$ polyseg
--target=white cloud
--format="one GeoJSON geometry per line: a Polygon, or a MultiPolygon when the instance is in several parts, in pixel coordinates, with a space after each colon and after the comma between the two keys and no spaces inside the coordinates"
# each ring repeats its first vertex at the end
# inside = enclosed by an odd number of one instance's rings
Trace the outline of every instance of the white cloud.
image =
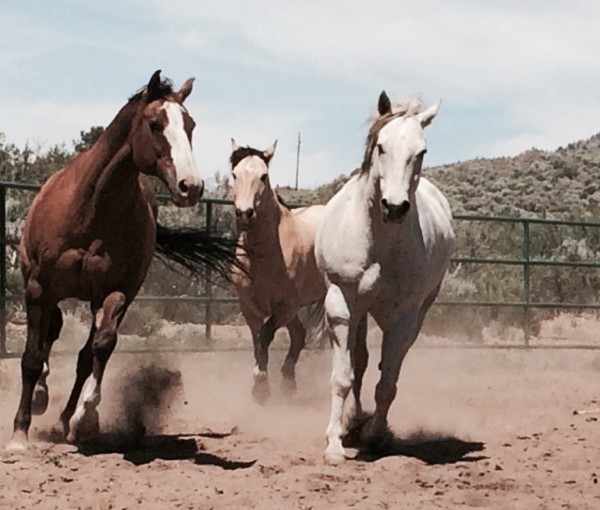
{"type": "MultiPolygon", "coordinates": [[[[297,131],[303,134],[301,166],[308,184],[323,183],[359,165],[366,128],[363,122],[383,87],[395,98],[420,91],[428,104],[442,96],[445,104],[434,126],[427,131],[432,143],[427,164],[516,153],[534,146],[551,149],[599,131],[600,36],[597,27],[600,4],[582,0],[541,2],[460,0],[453,2],[427,0],[409,5],[396,0],[292,3],[264,0],[255,2],[221,1],[135,2],[124,4],[108,0],[80,24],[59,25],[41,16],[28,17],[25,12],[0,17],[0,40],[16,48],[0,56],[0,70],[4,71],[0,95],[8,99],[0,127],[10,141],[47,140],[49,144],[73,140],[83,128],[110,121],[127,96],[159,66],[178,83],[193,73],[199,78],[188,106],[199,124],[195,138],[198,160],[211,175],[215,170],[226,171],[230,136],[260,148],[279,138],[276,168],[283,169],[280,184],[293,184],[297,131]],[[39,98],[39,76],[55,82],[51,97],[39,98]],[[109,37],[101,37],[105,27],[114,27],[109,37]],[[60,73],[72,70],[67,79],[60,82],[60,73]]],[[[86,9],[75,3],[57,2],[71,11],[86,9]]]]}

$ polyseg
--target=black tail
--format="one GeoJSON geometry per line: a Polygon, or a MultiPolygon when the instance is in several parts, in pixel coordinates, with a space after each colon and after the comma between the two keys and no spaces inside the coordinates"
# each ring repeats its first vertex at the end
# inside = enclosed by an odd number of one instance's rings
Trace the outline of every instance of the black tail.
{"type": "Polygon", "coordinates": [[[230,280],[232,266],[241,267],[236,257],[237,241],[216,235],[209,235],[206,231],[189,228],[170,228],[157,224],[156,251],[155,255],[170,268],[176,271],[173,262],[195,276],[208,277],[211,269],[228,280],[230,280]]]}

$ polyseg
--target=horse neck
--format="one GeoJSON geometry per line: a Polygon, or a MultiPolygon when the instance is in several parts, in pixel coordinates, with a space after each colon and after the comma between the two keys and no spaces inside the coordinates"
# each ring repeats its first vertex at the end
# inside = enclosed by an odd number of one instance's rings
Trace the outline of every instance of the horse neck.
{"type": "Polygon", "coordinates": [[[140,193],[139,172],[133,162],[129,138],[132,127],[139,105],[133,100],[123,107],[98,140],[89,150],[79,156],[71,166],[75,174],[81,198],[89,212],[88,221],[92,220],[100,210],[104,213],[123,209],[134,195],[140,193]]]}
{"type": "Polygon", "coordinates": [[[78,159],[79,167],[83,167],[84,175],[80,175],[81,180],[96,188],[102,188],[110,184],[115,180],[122,181],[136,181],[139,172],[134,166],[131,157],[131,147],[129,138],[134,120],[139,107],[138,100],[132,100],[122,108],[90,150],[82,154],[78,159]]]}
{"type": "Polygon", "coordinates": [[[245,232],[245,242],[246,246],[251,247],[257,250],[263,249],[270,250],[272,246],[279,244],[279,225],[287,211],[280,203],[273,189],[269,188],[266,192],[256,211],[257,217],[253,228],[245,232]]]}

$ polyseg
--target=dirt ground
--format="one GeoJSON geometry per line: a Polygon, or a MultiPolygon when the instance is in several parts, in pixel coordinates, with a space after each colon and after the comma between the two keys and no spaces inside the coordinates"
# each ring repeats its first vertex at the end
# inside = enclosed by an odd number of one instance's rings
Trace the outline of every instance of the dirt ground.
{"type": "MultiPolygon", "coordinates": [[[[406,358],[390,420],[395,437],[380,455],[362,454],[340,466],[325,466],[322,456],[329,405],[330,352],[306,352],[298,368],[299,395],[288,401],[279,392],[278,362],[282,352],[274,352],[272,366],[273,397],[265,408],[250,399],[251,359],[250,351],[158,356],[118,354],[110,362],[100,408],[102,435],[96,443],[79,449],[62,443],[53,429],[73,378],[75,356],[54,357],[49,381],[52,402],[46,415],[34,418],[31,448],[24,454],[0,453],[0,509],[222,509],[245,508],[278,509],[393,509],[397,508],[600,509],[600,412],[574,415],[573,411],[600,408],[600,351],[558,350],[427,349],[415,347],[406,358]]],[[[19,393],[18,359],[0,361],[0,445],[9,441],[19,393]]],[[[367,374],[364,395],[367,409],[372,408],[377,369],[373,359],[367,374]]]]}

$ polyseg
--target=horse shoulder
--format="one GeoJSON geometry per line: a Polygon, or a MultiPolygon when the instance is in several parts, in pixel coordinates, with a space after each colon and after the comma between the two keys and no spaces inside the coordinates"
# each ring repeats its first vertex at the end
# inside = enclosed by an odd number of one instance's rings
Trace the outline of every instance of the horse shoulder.
{"type": "Polygon", "coordinates": [[[330,201],[326,206],[321,224],[317,232],[315,252],[319,269],[334,279],[349,280],[357,280],[373,263],[370,254],[371,242],[367,225],[367,215],[364,206],[343,187],[330,201]]]}

